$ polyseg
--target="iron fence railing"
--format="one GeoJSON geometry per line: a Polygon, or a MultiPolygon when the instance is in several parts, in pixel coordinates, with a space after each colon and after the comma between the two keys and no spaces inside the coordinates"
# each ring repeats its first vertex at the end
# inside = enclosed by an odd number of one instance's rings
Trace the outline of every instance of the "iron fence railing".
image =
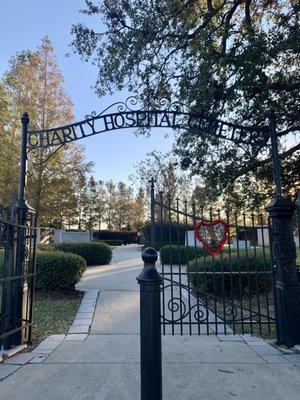
{"type": "Polygon", "coordinates": [[[34,286],[35,278],[35,260],[36,238],[36,217],[33,211],[16,207],[8,207],[0,206],[0,301],[0,343],[1,349],[7,349],[18,344],[30,342],[31,338],[34,286]]]}
{"type": "Polygon", "coordinates": [[[200,208],[196,211],[196,206],[185,202],[167,200],[162,194],[154,199],[154,218],[152,230],[155,236],[154,245],[160,253],[160,272],[165,280],[162,289],[162,330],[164,334],[212,334],[245,333],[275,336],[274,285],[274,271],[271,250],[271,241],[268,217],[260,213],[250,212],[234,212],[227,210],[216,210],[200,208]],[[214,252],[223,236],[227,238],[220,251],[214,252]],[[202,236],[197,234],[198,229],[202,229],[202,236]]]}
{"type": "Polygon", "coordinates": [[[298,191],[298,193],[296,201],[295,200],[296,210],[294,222],[294,230],[293,228],[295,242],[296,246],[297,256],[296,262],[298,267],[298,274],[300,274],[300,191],[298,191]]]}

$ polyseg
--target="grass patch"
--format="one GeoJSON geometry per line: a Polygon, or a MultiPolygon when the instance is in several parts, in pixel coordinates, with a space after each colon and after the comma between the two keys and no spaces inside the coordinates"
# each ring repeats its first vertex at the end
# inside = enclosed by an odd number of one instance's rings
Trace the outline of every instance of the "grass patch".
{"type": "Polygon", "coordinates": [[[72,323],[79,307],[84,293],[77,291],[70,291],[62,290],[60,291],[37,291],[35,295],[33,319],[34,323],[32,335],[32,344],[36,345],[47,337],[52,334],[65,334],[72,323]]]}

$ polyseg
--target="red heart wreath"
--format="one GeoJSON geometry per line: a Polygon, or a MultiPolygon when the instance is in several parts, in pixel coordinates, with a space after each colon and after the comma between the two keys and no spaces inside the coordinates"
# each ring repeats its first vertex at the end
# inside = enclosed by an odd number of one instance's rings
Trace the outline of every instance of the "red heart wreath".
{"type": "Polygon", "coordinates": [[[210,221],[212,222],[201,221],[195,225],[194,234],[196,239],[203,243],[203,248],[209,253],[213,255],[218,255],[221,251],[224,245],[228,241],[229,226],[221,220],[210,221]]]}

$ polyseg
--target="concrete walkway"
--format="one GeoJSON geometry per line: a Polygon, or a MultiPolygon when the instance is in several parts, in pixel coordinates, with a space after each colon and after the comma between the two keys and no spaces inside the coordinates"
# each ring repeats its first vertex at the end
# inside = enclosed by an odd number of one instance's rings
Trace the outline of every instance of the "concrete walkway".
{"type": "MultiPolygon", "coordinates": [[[[85,312],[90,314],[97,299],[96,307],[89,334],[74,331],[65,337],[57,335],[45,341],[32,353],[12,357],[8,362],[0,364],[0,375],[3,379],[0,383],[0,398],[14,400],[84,400],[140,400],[139,353],[139,288],[135,279],[141,268],[141,252],[137,246],[127,246],[114,251],[114,260],[110,266],[89,268],[78,288],[88,291],[80,312],[82,320],[85,312]]],[[[300,355],[288,352],[284,354],[261,339],[250,337],[216,335],[202,336],[172,336],[168,335],[163,338],[163,400],[225,400],[229,399],[250,400],[298,400],[300,395],[300,367],[300,355]]]]}

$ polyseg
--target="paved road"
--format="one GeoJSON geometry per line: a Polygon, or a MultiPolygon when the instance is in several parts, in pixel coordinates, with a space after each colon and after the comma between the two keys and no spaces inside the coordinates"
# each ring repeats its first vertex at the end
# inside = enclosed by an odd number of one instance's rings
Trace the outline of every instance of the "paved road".
{"type": "Polygon", "coordinates": [[[91,290],[95,289],[103,291],[108,291],[119,290],[117,291],[130,290],[135,291],[139,289],[136,278],[142,268],[141,247],[134,245],[130,245],[117,248],[113,251],[113,258],[110,265],[104,266],[89,267],[82,281],[76,286],[80,290],[91,290]]]}
{"type": "MultiPolygon", "coordinates": [[[[139,374],[139,307],[138,286],[135,279],[141,267],[140,249],[135,246],[128,246],[115,250],[113,264],[108,266],[89,268],[78,287],[87,290],[101,289],[90,334],[83,341],[63,340],[45,360],[38,364],[28,363],[20,368],[12,359],[11,367],[14,372],[0,383],[0,398],[14,400],[139,400],[140,381],[139,374]]],[[[168,336],[163,337],[163,400],[262,400],[298,400],[300,391],[300,369],[287,362],[289,357],[300,364],[300,355],[278,355],[278,351],[260,339],[247,337],[245,341],[238,337],[226,336],[168,336]]]]}

